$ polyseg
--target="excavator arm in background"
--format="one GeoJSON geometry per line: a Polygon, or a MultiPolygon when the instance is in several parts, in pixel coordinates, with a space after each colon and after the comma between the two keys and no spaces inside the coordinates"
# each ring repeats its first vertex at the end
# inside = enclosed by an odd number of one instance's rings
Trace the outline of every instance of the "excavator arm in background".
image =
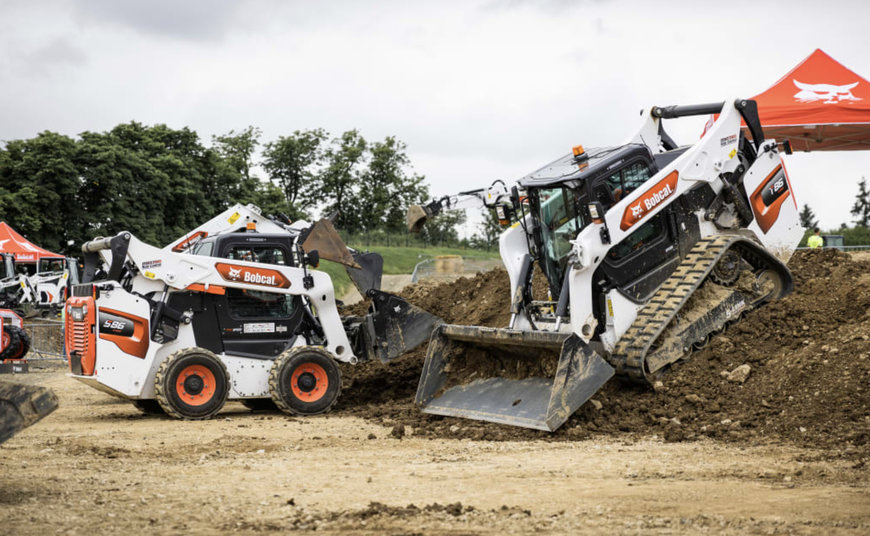
{"type": "Polygon", "coordinates": [[[511,194],[502,180],[496,180],[487,188],[483,188],[461,192],[457,194],[436,199],[424,205],[411,205],[406,214],[406,221],[409,232],[419,233],[427,220],[436,216],[445,210],[463,210],[468,208],[483,207],[497,210],[499,214],[499,220],[506,225],[509,221],[513,212],[513,207],[511,194]]]}

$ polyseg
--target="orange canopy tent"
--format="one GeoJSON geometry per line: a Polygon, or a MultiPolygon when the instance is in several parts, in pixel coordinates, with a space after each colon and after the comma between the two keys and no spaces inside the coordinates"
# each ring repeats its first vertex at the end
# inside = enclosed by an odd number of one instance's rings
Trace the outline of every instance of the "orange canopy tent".
{"type": "Polygon", "coordinates": [[[57,254],[36,246],[30,242],[12,228],[6,222],[0,222],[0,252],[15,254],[15,263],[36,263],[43,258],[51,258],[64,259],[63,255],[57,254]]]}
{"type": "Polygon", "coordinates": [[[794,151],[870,150],[870,82],[845,67],[821,50],[817,49],[768,89],[753,98],[757,103],[761,123],[766,137],[780,141],[788,139],[794,151]]]}

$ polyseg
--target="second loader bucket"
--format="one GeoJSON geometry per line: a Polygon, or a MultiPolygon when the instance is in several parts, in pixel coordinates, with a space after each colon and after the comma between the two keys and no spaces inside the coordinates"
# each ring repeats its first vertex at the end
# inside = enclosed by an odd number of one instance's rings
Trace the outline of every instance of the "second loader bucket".
{"type": "Polygon", "coordinates": [[[555,332],[518,330],[444,324],[438,327],[432,335],[415,401],[425,413],[474,419],[548,431],[556,430],[605,383],[613,376],[614,370],[605,360],[575,335],[555,332]]]}
{"type": "Polygon", "coordinates": [[[54,392],[48,388],[4,381],[0,381],[0,444],[22,429],[28,427],[52,412],[58,407],[58,400],[54,392]]]}

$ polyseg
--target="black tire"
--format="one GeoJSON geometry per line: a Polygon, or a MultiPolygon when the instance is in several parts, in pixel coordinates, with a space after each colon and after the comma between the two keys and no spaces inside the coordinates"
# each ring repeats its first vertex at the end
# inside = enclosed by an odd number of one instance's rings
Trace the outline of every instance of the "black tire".
{"type": "Polygon", "coordinates": [[[247,408],[253,411],[276,411],[279,409],[271,398],[257,398],[255,399],[243,399],[239,401],[247,408]]]}
{"type": "Polygon", "coordinates": [[[165,413],[157,400],[153,399],[140,399],[132,401],[133,405],[139,410],[146,414],[153,415],[161,415],[165,414],[165,413]]]}
{"type": "Polygon", "coordinates": [[[303,346],[291,349],[281,354],[274,362],[270,372],[269,383],[271,396],[278,408],[287,413],[298,415],[314,415],[328,412],[337,401],[341,388],[341,377],[339,368],[332,356],[323,347],[303,346]]]}
{"type": "Polygon", "coordinates": [[[6,340],[6,345],[0,353],[0,361],[10,359],[22,359],[30,349],[31,341],[29,336],[25,330],[16,326],[6,323],[3,327],[3,335],[6,340]]]}
{"type": "Polygon", "coordinates": [[[155,376],[155,395],[160,406],[168,415],[185,420],[202,420],[211,418],[223,408],[229,393],[229,375],[224,364],[215,354],[202,348],[192,347],[173,353],[162,362],[155,376]]]}

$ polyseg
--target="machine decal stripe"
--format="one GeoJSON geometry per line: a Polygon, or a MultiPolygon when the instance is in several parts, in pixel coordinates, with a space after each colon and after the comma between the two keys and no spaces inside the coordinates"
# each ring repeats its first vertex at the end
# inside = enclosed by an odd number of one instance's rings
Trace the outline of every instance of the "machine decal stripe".
{"type": "Polygon", "coordinates": [[[675,169],[649,189],[626,208],[619,227],[623,230],[627,230],[643,218],[676,192],[676,188],[679,174],[675,169]]]}

